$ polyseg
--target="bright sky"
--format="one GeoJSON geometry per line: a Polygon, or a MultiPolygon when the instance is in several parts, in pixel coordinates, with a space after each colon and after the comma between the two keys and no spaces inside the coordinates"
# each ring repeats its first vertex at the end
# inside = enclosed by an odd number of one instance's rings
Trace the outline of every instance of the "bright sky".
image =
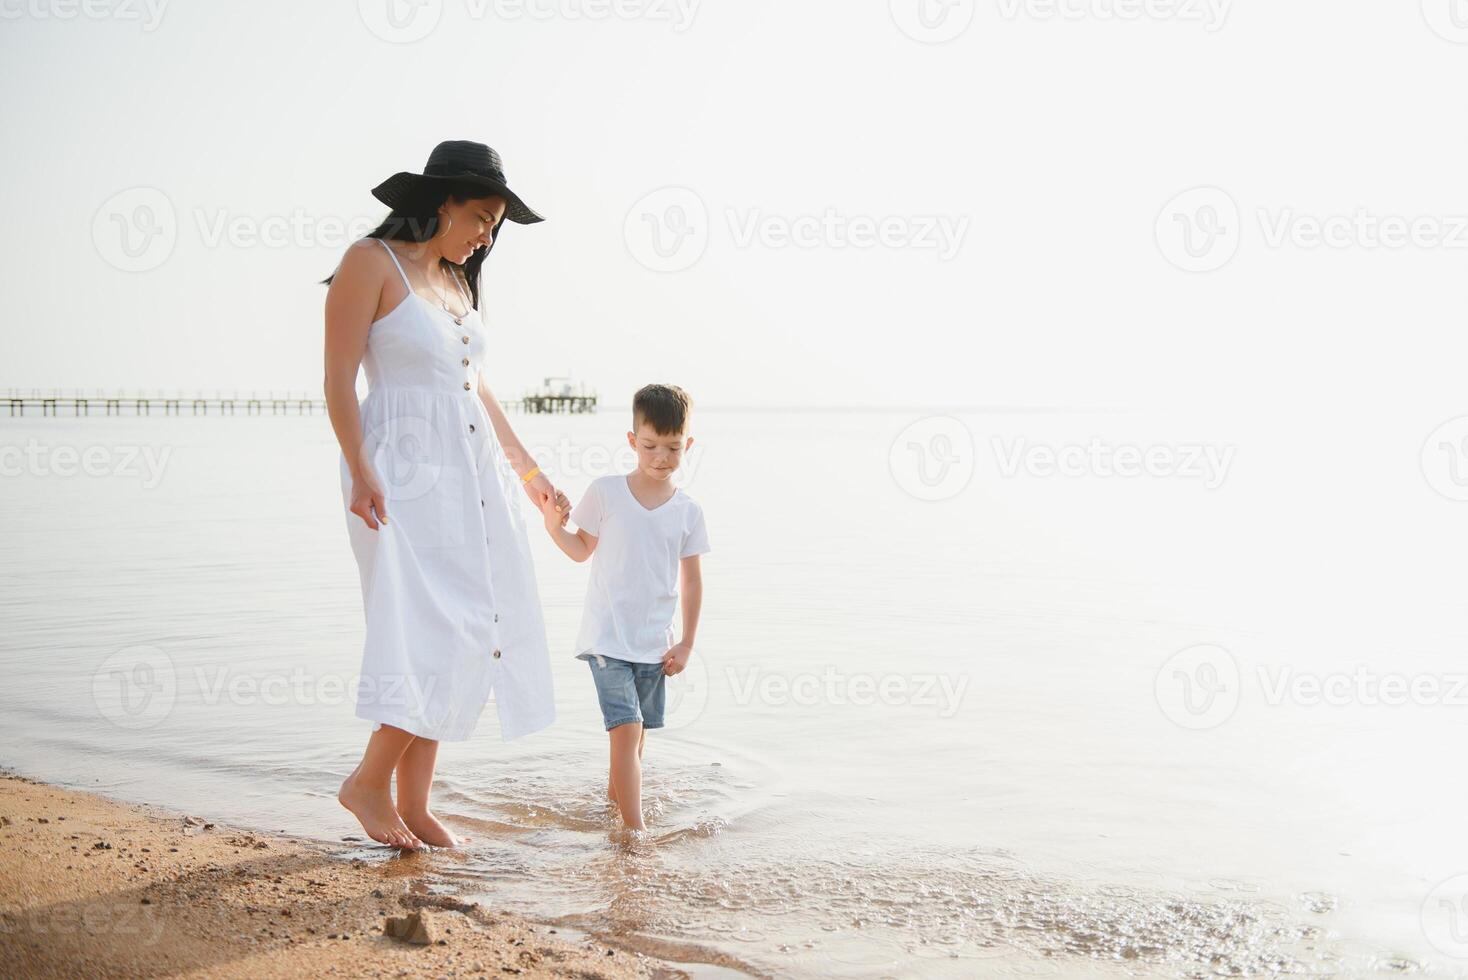
{"type": "Polygon", "coordinates": [[[1468,26],[1451,19],[1452,2],[1233,5],[1229,0],[880,0],[796,4],[771,0],[381,0],[231,4],[0,0],[0,122],[8,149],[0,200],[10,228],[0,247],[0,386],[319,389],[323,286],[347,243],[385,214],[368,190],[397,169],[419,170],[436,141],[475,138],[503,153],[510,182],[548,221],[509,229],[487,264],[487,319],[498,342],[490,383],[508,398],[545,376],[571,373],[617,401],[648,380],[679,382],[705,405],[941,405],[1122,407],[1264,401],[1305,410],[1334,401],[1462,389],[1465,232],[1463,92],[1468,89],[1468,26]],[[1371,221],[1427,219],[1426,236],[1398,247],[1371,245],[1371,221]],[[1339,247],[1310,244],[1312,221],[1341,235],[1339,247]]]}

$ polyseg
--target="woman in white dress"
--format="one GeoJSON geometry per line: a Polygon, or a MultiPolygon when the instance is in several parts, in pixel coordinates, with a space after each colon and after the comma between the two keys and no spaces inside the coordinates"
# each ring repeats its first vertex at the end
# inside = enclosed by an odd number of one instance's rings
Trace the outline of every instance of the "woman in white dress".
{"type": "Polygon", "coordinates": [[[528,224],[544,220],[507,187],[499,155],[482,143],[449,140],[435,148],[422,174],[397,173],[372,191],[392,211],[380,227],[350,247],[329,284],[325,308],[325,399],[340,448],[341,487],[350,541],[360,574],[366,630],[355,714],[375,723],[362,760],[342,784],[337,797],[375,841],[404,848],[456,845],[455,837],[431,812],[428,799],[440,740],[467,740],[492,692],[505,739],[547,727],[555,718],[546,635],[519,496],[524,491],[537,511],[552,498],[569,514],[569,505],[519,442],[483,376],[487,339],[479,308],[479,270],[505,221],[528,224]],[[370,392],[359,405],[355,387],[359,366],[366,371],[370,392]]]}

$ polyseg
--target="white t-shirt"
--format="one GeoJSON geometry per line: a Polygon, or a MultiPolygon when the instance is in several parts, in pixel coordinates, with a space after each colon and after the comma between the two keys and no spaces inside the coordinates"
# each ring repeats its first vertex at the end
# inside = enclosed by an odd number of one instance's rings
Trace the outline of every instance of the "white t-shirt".
{"type": "Polygon", "coordinates": [[[660,506],[648,511],[634,496],[623,474],[596,478],[570,514],[576,526],[599,538],[591,560],[590,578],[575,655],[581,657],[597,654],[638,663],[659,663],[674,642],[672,622],[678,609],[679,559],[708,552],[710,548],[701,506],[679,488],[660,506]]]}

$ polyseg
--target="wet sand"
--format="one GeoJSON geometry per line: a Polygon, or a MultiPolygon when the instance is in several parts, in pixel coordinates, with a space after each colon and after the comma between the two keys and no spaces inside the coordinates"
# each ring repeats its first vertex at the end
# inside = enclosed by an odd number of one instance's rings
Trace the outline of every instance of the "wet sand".
{"type": "Polygon", "coordinates": [[[369,862],[326,843],[235,829],[200,817],[122,803],[89,793],[60,788],[0,772],[0,834],[5,860],[0,861],[0,974],[9,977],[156,976],[280,978],[323,975],[386,977],[490,976],[687,979],[689,973],[638,953],[586,939],[579,942],[509,912],[468,903],[430,887],[414,855],[369,862]]]}

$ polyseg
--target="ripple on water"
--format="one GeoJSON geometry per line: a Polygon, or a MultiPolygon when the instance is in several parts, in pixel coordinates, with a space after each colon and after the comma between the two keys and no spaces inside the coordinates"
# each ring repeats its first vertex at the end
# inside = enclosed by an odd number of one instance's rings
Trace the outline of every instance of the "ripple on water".
{"type": "Polygon", "coordinates": [[[486,792],[459,794],[454,819],[494,834],[492,845],[449,874],[481,877],[502,889],[522,888],[507,899],[544,898],[543,908],[589,931],[721,947],[786,974],[807,955],[873,972],[902,959],[951,960],[958,975],[979,960],[985,973],[1023,975],[1031,965],[1041,973],[1066,973],[1055,965],[1089,963],[1089,969],[1196,977],[1234,976],[1399,975],[1418,968],[1379,949],[1346,950],[1324,938],[1321,918],[1336,909],[1334,897],[1322,892],[1304,892],[1286,906],[1264,898],[1262,882],[1225,878],[1204,879],[1185,891],[1168,890],[1155,879],[1093,885],[1089,872],[1071,878],[1039,873],[1014,853],[999,849],[959,851],[867,837],[857,841],[782,827],[762,814],[730,818],[728,782],[715,767],[665,767],[646,783],[650,832],[625,834],[599,780],[572,785],[564,774],[528,773],[502,776],[486,792]]]}

